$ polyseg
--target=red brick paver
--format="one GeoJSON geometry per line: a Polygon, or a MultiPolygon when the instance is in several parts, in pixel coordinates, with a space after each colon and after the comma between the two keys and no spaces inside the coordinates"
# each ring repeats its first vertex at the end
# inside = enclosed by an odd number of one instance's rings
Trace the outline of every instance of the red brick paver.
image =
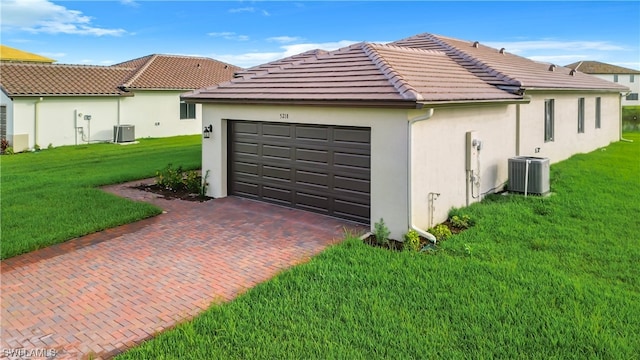
{"type": "Polygon", "coordinates": [[[212,200],[203,203],[163,199],[154,194],[133,189],[130,183],[109,187],[104,190],[137,200],[151,202],[164,209],[165,213],[153,218],[90,235],[6,260],[1,263],[1,305],[2,347],[0,357],[17,358],[40,358],[49,357],[57,359],[109,358],[201,312],[213,302],[228,301],[249,288],[273,276],[283,269],[304,261],[343,237],[345,228],[363,232],[363,228],[348,222],[316,214],[234,197],[212,200]]]}

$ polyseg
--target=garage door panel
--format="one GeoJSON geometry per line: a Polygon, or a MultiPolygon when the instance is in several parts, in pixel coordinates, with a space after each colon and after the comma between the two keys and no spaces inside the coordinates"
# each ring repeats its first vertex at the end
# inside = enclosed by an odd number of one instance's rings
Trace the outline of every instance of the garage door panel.
{"type": "Polygon", "coordinates": [[[261,196],[265,199],[271,201],[288,205],[290,205],[292,201],[292,191],[290,190],[277,187],[263,186],[261,196]]]}
{"type": "Polygon", "coordinates": [[[228,128],[229,132],[229,194],[251,197],[256,199],[304,209],[365,223],[369,223],[370,213],[370,129],[351,127],[230,120],[228,128]]]}
{"type": "Polygon", "coordinates": [[[295,158],[300,161],[306,161],[324,164],[329,164],[329,153],[325,150],[301,149],[296,149],[295,154],[295,158]]]}
{"type": "Polygon", "coordinates": [[[355,154],[349,153],[336,152],[334,155],[334,164],[337,165],[351,167],[356,167],[370,169],[370,156],[366,155],[355,154]]]}
{"type": "Polygon", "coordinates": [[[290,161],[292,154],[292,150],[289,146],[263,145],[262,151],[262,155],[266,157],[278,158],[282,158],[290,161]]]}
{"type": "Polygon", "coordinates": [[[290,139],[292,131],[289,124],[263,124],[262,129],[262,134],[266,137],[281,137],[285,138],[290,139]]]}
{"type": "Polygon", "coordinates": [[[282,180],[288,182],[291,180],[292,169],[279,167],[270,166],[264,165],[262,171],[262,176],[268,180],[282,180]]]}

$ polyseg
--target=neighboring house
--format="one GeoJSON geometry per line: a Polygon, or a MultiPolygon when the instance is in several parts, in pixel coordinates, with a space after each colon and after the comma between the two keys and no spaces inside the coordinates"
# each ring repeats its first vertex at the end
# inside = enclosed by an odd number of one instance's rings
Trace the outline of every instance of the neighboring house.
{"type": "Polygon", "coordinates": [[[622,106],[636,106],[640,105],[639,95],[640,91],[640,71],[600,62],[596,61],[582,61],[566,65],[566,67],[588,74],[592,75],[605,80],[620,84],[629,88],[630,92],[622,99],[622,106]]]}
{"type": "Polygon", "coordinates": [[[50,64],[56,61],[55,60],[39,55],[24,51],[4,45],[0,45],[0,62],[7,62],[30,63],[50,64]]]}
{"type": "Polygon", "coordinates": [[[120,136],[115,140],[116,129],[126,128],[129,136],[137,138],[196,134],[201,132],[201,107],[180,101],[180,93],[229,80],[241,68],[207,58],[155,54],[111,66],[86,66],[82,65],[5,63],[0,64],[2,92],[1,105],[6,118],[6,129],[2,135],[7,138],[16,152],[39,147],[70,145],[123,140],[120,136]]]}
{"type": "Polygon", "coordinates": [[[241,72],[232,81],[184,94],[182,100],[203,105],[203,126],[209,130],[202,146],[202,171],[210,171],[207,195],[217,197],[235,195],[318,212],[367,224],[372,228],[382,218],[390,229],[392,237],[398,239],[411,227],[423,231],[445,220],[450,209],[468,205],[504,188],[508,179],[508,159],[516,155],[546,157],[554,162],[607,145],[620,137],[620,96],[626,87],[562,67],[537,62],[476,43],[428,34],[421,34],[388,44],[360,43],[333,51],[313,51],[241,72]]]}

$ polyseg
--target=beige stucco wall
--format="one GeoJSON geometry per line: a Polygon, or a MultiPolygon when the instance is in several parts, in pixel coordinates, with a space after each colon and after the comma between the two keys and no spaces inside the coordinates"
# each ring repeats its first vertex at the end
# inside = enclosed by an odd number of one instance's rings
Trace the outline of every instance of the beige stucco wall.
{"type": "Polygon", "coordinates": [[[202,167],[203,171],[210,170],[208,196],[223,197],[227,195],[227,157],[226,120],[249,120],[281,122],[281,114],[287,114],[286,122],[371,127],[371,218],[373,224],[382,217],[391,231],[391,237],[399,239],[408,230],[407,203],[407,169],[406,156],[407,150],[406,111],[378,109],[353,109],[294,106],[247,106],[213,105],[204,104],[203,109],[203,126],[213,125],[213,137],[203,140],[203,152],[202,167]]]}
{"type": "Polygon", "coordinates": [[[135,134],[136,138],[150,137],[162,137],[197,134],[202,132],[201,125],[201,104],[196,104],[196,119],[180,119],[180,96],[184,91],[157,90],[149,91],[136,90],[133,97],[123,97],[121,101],[121,117],[120,124],[130,124],[135,126],[135,134]]]}
{"type": "Polygon", "coordinates": [[[451,207],[459,208],[481,200],[480,195],[502,189],[507,179],[508,158],[515,155],[516,105],[489,105],[470,107],[443,108],[435,109],[430,119],[413,124],[413,148],[412,175],[414,224],[420,228],[427,229],[446,220],[451,207]],[[472,193],[466,170],[466,156],[467,152],[466,133],[470,131],[475,131],[478,139],[482,141],[482,149],[478,152],[480,184],[479,188],[475,186],[472,193]],[[441,194],[434,197],[432,212],[429,193],[441,194]]]}
{"type": "Polygon", "coordinates": [[[541,92],[526,92],[532,98],[529,104],[521,105],[520,118],[520,155],[546,157],[553,163],[564,160],[576,153],[585,153],[607,145],[611,142],[619,139],[620,133],[620,95],[616,93],[599,93],[585,92],[580,94],[561,92],[541,92]],[[555,117],[554,141],[544,142],[544,99],[555,99],[555,117]],[[578,133],[577,111],[578,107],[578,97],[585,97],[585,133],[578,133]],[[595,109],[596,97],[601,97],[601,129],[595,129],[595,109]]]}
{"type": "MultiPolygon", "coordinates": [[[[43,148],[51,144],[55,146],[83,144],[90,142],[113,141],[113,126],[120,124],[130,124],[135,125],[135,138],[154,137],[161,137],[196,134],[201,133],[201,105],[196,105],[196,119],[180,120],[180,91],[141,91],[130,97],[34,97],[30,98],[20,97],[13,100],[13,121],[11,127],[14,136],[20,135],[28,139],[28,148],[33,148],[36,143],[43,148]],[[91,115],[91,120],[85,120],[83,115],[91,115]],[[35,133],[37,111],[37,134],[35,133]]],[[[19,152],[24,149],[14,149],[19,152]]]]}

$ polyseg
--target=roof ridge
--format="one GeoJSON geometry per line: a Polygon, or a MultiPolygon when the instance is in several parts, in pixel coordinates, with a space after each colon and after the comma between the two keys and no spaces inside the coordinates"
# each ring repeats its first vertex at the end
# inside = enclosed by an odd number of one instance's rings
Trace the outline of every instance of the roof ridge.
{"type": "Polygon", "coordinates": [[[138,79],[144,72],[158,56],[158,54],[153,54],[145,63],[143,66],[139,67],[128,80],[119,86],[123,88],[129,87],[136,79],[138,79]]]}
{"type": "MultiPolygon", "coordinates": [[[[447,50],[457,55],[470,62],[474,65],[478,66],[489,74],[499,79],[507,82],[513,85],[520,87],[525,85],[519,80],[513,77],[507,75],[495,69],[479,59],[459,48],[450,44],[436,36],[431,34],[426,33],[422,35],[427,37],[447,50]]],[[[468,70],[466,65],[459,62],[454,58],[453,60],[460,64],[463,67],[468,70]]],[[[448,39],[455,40],[454,38],[447,37],[448,39]]],[[[456,40],[459,41],[464,41],[462,40],[456,40]]]]}
{"type": "Polygon", "coordinates": [[[361,48],[379,70],[381,70],[387,79],[401,95],[405,99],[420,101],[424,100],[421,94],[411,85],[404,78],[397,70],[394,70],[392,65],[376,50],[375,45],[368,43],[362,43],[361,48]]]}

